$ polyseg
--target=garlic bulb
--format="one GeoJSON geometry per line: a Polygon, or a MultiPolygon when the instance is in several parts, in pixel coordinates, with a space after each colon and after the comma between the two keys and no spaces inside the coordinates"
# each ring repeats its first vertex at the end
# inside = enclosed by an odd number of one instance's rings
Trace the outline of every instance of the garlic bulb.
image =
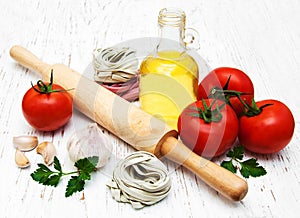
{"type": "Polygon", "coordinates": [[[68,141],[67,145],[67,149],[69,154],[70,159],[75,162],[78,160],[86,157],[97,156],[99,157],[99,161],[96,167],[99,168],[105,165],[111,155],[112,145],[105,134],[101,130],[96,123],[91,123],[84,129],[77,131],[72,135],[68,141]]]}

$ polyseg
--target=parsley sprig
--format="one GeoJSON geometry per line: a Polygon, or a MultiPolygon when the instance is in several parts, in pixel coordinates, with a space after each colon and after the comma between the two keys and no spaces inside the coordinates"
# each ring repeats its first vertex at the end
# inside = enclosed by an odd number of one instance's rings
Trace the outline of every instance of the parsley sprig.
{"type": "Polygon", "coordinates": [[[236,147],[235,147],[226,154],[227,157],[232,158],[228,161],[222,161],[221,166],[234,173],[236,173],[238,168],[239,169],[242,176],[246,178],[249,178],[250,176],[255,177],[263,176],[263,175],[267,174],[266,170],[261,166],[258,165],[257,159],[253,158],[248,159],[244,161],[242,161],[244,156],[244,147],[242,146],[238,146],[236,147]],[[235,164],[233,162],[238,163],[234,165],[235,164]]]}
{"type": "Polygon", "coordinates": [[[78,192],[83,190],[85,185],[85,181],[91,179],[91,173],[94,171],[99,159],[97,156],[93,156],[76,161],[74,165],[77,169],[77,171],[70,172],[66,173],[62,171],[61,165],[57,157],[54,157],[54,167],[55,171],[50,170],[47,166],[41,163],[38,164],[38,168],[31,174],[32,179],[43,185],[52,186],[56,187],[63,176],[69,176],[67,175],[78,174],[75,176],[71,176],[71,179],[69,180],[66,188],[65,197],[70,197],[73,193],[78,192]]]}

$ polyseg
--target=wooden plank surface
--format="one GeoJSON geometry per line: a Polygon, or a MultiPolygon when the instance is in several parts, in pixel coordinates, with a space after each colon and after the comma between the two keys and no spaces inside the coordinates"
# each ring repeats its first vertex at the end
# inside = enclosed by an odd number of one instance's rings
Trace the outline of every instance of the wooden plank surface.
{"type": "MultiPolygon", "coordinates": [[[[300,201],[299,149],[300,137],[299,127],[300,123],[300,103],[298,95],[300,84],[300,2],[296,0],[285,1],[281,0],[256,0],[252,1],[220,0],[161,1],[131,0],[72,1],[14,0],[7,1],[1,0],[0,5],[0,122],[0,217],[162,217],[300,217],[297,213],[300,201]],[[9,56],[9,50],[15,43],[26,47],[48,63],[63,63],[80,72],[85,72],[92,59],[92,52],[95,48],[111,46],[131,39],[157,36],[157,14],[162,7],[181,7],[187,13],[187,26],[197,29],[200,34],[201,49],[197,52],[209,67],[230,66],[239,68],[248,73],[254,84],[256,99],[260,100],[270,98],[277,99],[287,104],[293,112],[296,122],[295,134],[290,144],[282,151],[272,155],[257,155],[247,152],[247,156],[255,156],[268,172],[266,176],[254,179],[248,179],[249,193],[242,202],[234,203],[223,198],[188,171],[168,161],[164,161],[171,173],[172,189],[167,198],[155,205],[139,210],[132,209],[130,205],[115,202],[105,184],[111,177],[112,171],[117,161],[135,150],[106,131],[113,145],[112,158],[106,166],[94,175],[92,180],[87,183],[84,193],[78,193],[69,198],[64,198],[64,190],[67,183],[66,179],[56,188],[42,186],[33,181],[29,175],[43,159],[33,151],[27,154],[32,164],[30,168],[21,170],[15,166],[12,137],[19,135],[37,135],[40,141],[52,140],[58,150],[58,156],[66,169],[73,169],[66,150],[67,140],[73,132],[85,126],[91,121],[75,111],[71,121],[63,128],[51,133],[38,132],[30,127],[24,120],[21,109],[22,96],[30,86],[30,82],[39,79],[39,75],[16,64],[9,56]]],[[[219,163],[225,156],[213,160],[219,163]]]]}

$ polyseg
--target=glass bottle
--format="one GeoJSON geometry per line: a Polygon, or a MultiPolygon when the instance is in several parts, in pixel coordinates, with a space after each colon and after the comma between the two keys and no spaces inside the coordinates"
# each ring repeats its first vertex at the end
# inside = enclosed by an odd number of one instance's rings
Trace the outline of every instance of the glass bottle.
{"type": "Polygon", "coordinates": [[[181,9],[166,8],[159,11],[158,22],[160,37],[159,41],[154,53],[147,56],[142,62],[140,68],[140,92],[139,96],[141,108],[147,112],[163,120],[171,127],[177,130],[177,120],[182,110],[189,104],[196,100],[198,80],[198,67],[196,62],[187,52],[185,40],[185,14],[181,9]]]}

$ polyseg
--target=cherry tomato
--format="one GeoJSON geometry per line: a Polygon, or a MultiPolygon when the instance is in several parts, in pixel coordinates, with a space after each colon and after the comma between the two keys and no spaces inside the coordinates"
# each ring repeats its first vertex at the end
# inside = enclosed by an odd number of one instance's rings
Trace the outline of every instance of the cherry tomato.
{"type": "Polygon", "coordinates": [[[222,67],[214,70],[209,73],[200,83],[198,87],[198,97],[197,95],[198,100],[205,98],[216,98],[226,100],[232,107],[236,113],[238,117],[242,114],[244,107],[243,105],[237,97],[233,95],[228,91],[235,91],[245,93],[240,96],[246,103],[250,104],[254,96],[254,89],[253,84],[249,77],[242,71],[238,69],[227,67],[222,67]],[[225,97],[221,92],[224,91],[225,97]],[[214,91],[218,91],[213,95],[214,91]]]}
{"type": "Polygon", "coordinates": [[[222,154],[228,149],[232,146],[236,139],[238,134],[238,119],[233,109],[229,105],[224,102],[219,100],[207,99],[203,99],[202,101],[198,101],[191,104],[184,109],[179,117],[178,122],[178,129],[181,140],[191,149],[196,153],[202,156],[207,157],[213,157],[218,156],[222,154]],[[208,107],[212,108],[205,113],[205,120],[200,114],[208,107]],[[206,121],[207,118],[211,120],[211,122],[206,121]]]}
{"type": "Polygon", "coordinates": [[[22,108],[23,114],[28,123],[33,127],[38,130],[43,131],[53,131],[61,127],[66,124],[71,117],[73,108],[72,103],[72,98],[69,93],[60,86],[56,84],[52,84],[52,75],[49,83],[43,83],[42,81],[38,81],[37,85],[33,86],[26,92],[23,98],[22,103],[22,108]]]}
{"type": "Polygon", "coordinates": [[[287,106],[281,102],[276,100],[264,100],[256,103],[257,107],[260,108],[263,106],[260,113],[257,115],[249,117],[245,116],[240,117],[239,122],[240,127],[238,137],[241,144],[247,149],[253,152],[258,153],[265,154],[269,154],[277,152],[284,148],[289,143],[292,138],[295,126],[295,122],[293,116],[291,112],[287,106]]]}

